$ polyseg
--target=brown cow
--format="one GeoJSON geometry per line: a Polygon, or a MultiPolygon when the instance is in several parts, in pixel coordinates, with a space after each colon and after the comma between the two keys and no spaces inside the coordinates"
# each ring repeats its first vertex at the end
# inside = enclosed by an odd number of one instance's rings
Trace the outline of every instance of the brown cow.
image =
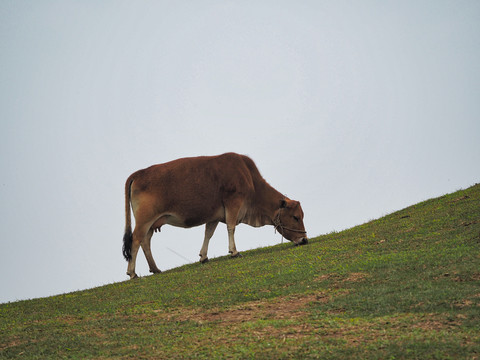
{"type": "Polygon", "coordinates": [[[289,199],[273,188],[263,179],[254,163],[249,157],[233,153],[227,153],[220,156],[185,158],[153,166],[133,173],[127,180],[125,186],[126,225],[124,237],[123,254],[128,263],[127,275],[133,278],[137,277],[135,270],[136,256],[141,245],[152,273],[160,273],[153,259],[150,247],[151,238],[155,230],[159,231],[164,224],[187,228],[206,224],[205,237],[200,253],[200,262],[208,261],[207,252],[209,242],[219,222],[226,223],[229,237],[229,252],[233,258],[240,255],[235,246],[234,233],[236,225],[243,223],[256,227],[272,224],[284,237],[298,245],[302,245],[308,242],[303,222],[304,215],[299,202],[289,199]],[[135,228],[132,234],[131,226],[130,203],[135,217],[135,228]]]}

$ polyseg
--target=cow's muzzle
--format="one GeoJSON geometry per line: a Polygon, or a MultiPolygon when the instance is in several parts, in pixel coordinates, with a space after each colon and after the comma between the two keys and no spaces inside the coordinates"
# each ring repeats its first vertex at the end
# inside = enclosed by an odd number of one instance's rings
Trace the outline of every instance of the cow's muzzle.
{"type": "Polygon", "coordinates": [[[299,240],[300,241],[295,242],[295,246],[305,245],[308,244],[308,239],[305,237],[304,237],[299,240]]]}

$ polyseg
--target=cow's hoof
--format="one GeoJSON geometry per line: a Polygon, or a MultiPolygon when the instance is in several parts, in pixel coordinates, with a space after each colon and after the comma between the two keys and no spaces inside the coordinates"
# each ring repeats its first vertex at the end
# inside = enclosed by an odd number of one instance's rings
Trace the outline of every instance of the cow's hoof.
{"type": "Polygon", "coordinates": [[[203,258],[205,259],[200,259],[200,263],[204,264],[208,262],[209,262],[209,258],[207,257],[203,258]]]}
{"type": "Polygon", "coordinates": [[[242,257],[241,253],[239,252],[233,254],[232,253],[231,258],[235,258],[242,257]]]}
{"type": "Polygon", "coordinates": [[[161,269],[160,271],[157,267],[157,269],[152,269],[154,270],[150,269],[150,272],[154,274],[158,274],[161,273],[161,269]]]}
{"type": "Polygon", "coordinates": [[[130,280],[137,279],[138,279],[138,276],[135,272],[133,275],[129,274],[126,274],[130,276],[130,280]]]}

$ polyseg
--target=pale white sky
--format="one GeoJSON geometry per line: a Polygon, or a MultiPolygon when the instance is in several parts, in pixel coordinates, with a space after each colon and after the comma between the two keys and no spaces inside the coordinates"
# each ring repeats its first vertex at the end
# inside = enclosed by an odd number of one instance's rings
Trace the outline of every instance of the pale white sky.
{"type": "MultiPolygon", "coordinates": [[[[185,156],[208,155],[234,151],[251,156],[268,182],[283,193],[302,202],[309,237],[345,229],[434,196],[465,188],[480,180],[480,2],[476,1],[157,1],[4,1],[0,2],[0,190],[1,252],[0,302],[52,295],[125,280],[126,263],[121,253],[124,224],[124,183],[129,174],[140,168],[185,156]]],[[[165,270],[189,261],[198,262],[204,227],[185,230],[166,226],[151,241],[158,268],[165,270]]],[[[270,227],[255,229],[242,225],[237,228],[236,241],[239,251],[280,243],[281,237],[270,227]]],[[[226,226],[220,225],[210,245],[209,258],[228,254],[226,226]]],[[[143,276],[149,274],[145,258],[140,253],[136,271],[143,276]]]]}

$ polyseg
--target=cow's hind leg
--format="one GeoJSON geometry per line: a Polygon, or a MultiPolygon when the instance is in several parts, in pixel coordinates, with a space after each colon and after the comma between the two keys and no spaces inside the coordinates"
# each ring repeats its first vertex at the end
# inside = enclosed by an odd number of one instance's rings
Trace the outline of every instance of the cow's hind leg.
{"type": "Polygon", "coordinates": [[[139,248],[141,243],[145,236],[145,233],[140,231],[136,228],[134,229],[133,236],[131,252],[131,258],[128,263],[127,271],[127,275],[129,275],[131,279],[136,278],[138,277],[136,273],[135,272],[135,268],[136,260],[139,248]]]}
{"type": "Polygon", "coordinates": [[[217,221],[206,223],[205,234],[203,245],[200,251],[200,263],[204,263],[208,261],[208,259],[207,255],[209,242],[214,233],[215,230],[218,224],[218,221],[217,221]]]}
{"type": "Polygon", "coordinates": [[[153,233],[154,232],[152,228],[150,228],[144,239],[141,244],[141,246],[147,260],[149,266],[150,272],[155,274],[157,273],[161,273],[161,272],[156,265],[151,252],[151,240],[153,233]]]}

